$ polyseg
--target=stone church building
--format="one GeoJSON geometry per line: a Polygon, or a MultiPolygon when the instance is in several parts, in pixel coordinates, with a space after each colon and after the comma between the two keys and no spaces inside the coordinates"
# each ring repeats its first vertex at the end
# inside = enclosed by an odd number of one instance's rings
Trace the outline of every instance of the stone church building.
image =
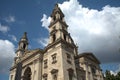
{"type": "Polygon", "coordinates": [[[68,27],[64,19],[64,15],[60,8],[59,8],[58,4],[56,4],[52,12],[51,17],[51,21],[49,26],[49,42],[47,46],[43,49],[39,49],[31,50],[28,49],[28,42],[27,33],[25,32],[19,42],[17,51],[16,52],[16,56],[14,59],[14,61],[12,66],[10,69],[10,75],[9,80],[103,80],[103,78],[102,71],[100,67],[100,63],[98,59],[91,53],[83,53],[79,54],[77,48],[77,47],[74,42],[67,29],[68,27]]]}

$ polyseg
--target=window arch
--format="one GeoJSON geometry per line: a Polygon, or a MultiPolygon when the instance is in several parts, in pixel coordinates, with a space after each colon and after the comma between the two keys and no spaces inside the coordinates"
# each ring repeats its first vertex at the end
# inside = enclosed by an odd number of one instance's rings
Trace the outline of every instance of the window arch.
{"type": "Polygon", "coordinates": [[[54,22],[56,20],[56,16],[54,16],[53,18],[54,22]]]}
{"type": "Polygon", "coordinates": [[[69,68],[68,71],[69,80],[73,80],[74,70],[71,68],[69,68]]]}
{"type": "Polygon", "coordinates": [[[23,49],[26,49],[26,45],[24,43],[23,45],[23,49]]]}
{"type": "Polygon", "coordinates": [[[56,36],[57,35],[53,34],[53,43],[56,39],[56,36]]]}
{"type": "Polygon", "coordinates": [[[51,72],[53,80],[57,80],[58,73],[58,69],[52,69],[51,72]]]}
{"type": "Polygon", "coordinates": [[[64,39],[66,42],[66,34],[64,34],[64,39]]]}
{"type": "Polygon", "coordinates": [[[32,75],[31,68],[29,67],[27,67],[24,73],[24,75],[23,80],[31,80],[31,73],[32,75]]]}

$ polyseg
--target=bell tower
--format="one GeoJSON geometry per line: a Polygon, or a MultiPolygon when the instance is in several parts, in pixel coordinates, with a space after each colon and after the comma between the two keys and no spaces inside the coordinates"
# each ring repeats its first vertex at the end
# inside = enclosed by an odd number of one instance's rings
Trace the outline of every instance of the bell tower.
{"type": "Polygon", "coordinates": [[[76,45],[75,45],[73,40],[70,35],[70,33],[68,33],[68,26],[65,21],[64,19],[64,15],[60,8],[59,8],[58,4],[55,4],[55,6],[52,12],[51,17],[51,21],[49,27],[48,25],[49,29],[49,42],[45,49],[43,64],[43,72],[42,70],[44,78],[41,80],[43,80],[47,77],[50,80],[76,80],[78,79],[74,76],[76,76],[76,72],[74,57],[77,56],[77,49],[76,45]],[[46,77],[44,76],[47,75],[46,77]]]}
{"type": "Polygon", "coordinates": [[[17,51],[16,50],[17,57],[21,57],[28,48],[28,42],[27,33],[25,31],[24,33],[21,39],[20,39],[17,51]]]}
{"type": "Polygon", "coordinates": [[[57,40],[60,39],[67,40],[67,33],[68,35],[67,30],[68,25],[65,23],[64,19],[64,15],[58,6],[58,4],[56,4],[52,12],[51,17],[51,21],[49,27],[50,35],[50,39],[49,44],[53,43],[57,40]]]}
{"type": "Polygon", "coordinates": [[[55,4],[55,6],[52,12],[51,17],[51,21],[49,27],[48,25],[50,34],[48,35],[50,35],[49,38],[49,42],[48,47],[54,45],[56,43],[61,41],[70,45],[73,47],[74,45],[74,48],[75,56],[79,55],[77,53],[77,47],[74,43],[73,39],[71,37],[69,32],[68,34],[68,26],[65,21],[64,19],[64,15],[60,8],[59,8],[58,4],[55,4]]]}

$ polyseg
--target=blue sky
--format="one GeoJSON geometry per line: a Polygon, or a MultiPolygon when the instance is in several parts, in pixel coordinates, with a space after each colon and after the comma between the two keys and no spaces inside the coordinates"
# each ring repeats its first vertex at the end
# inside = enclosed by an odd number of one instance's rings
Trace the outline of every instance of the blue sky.
{"type": "Polygon", "coordinates": [[[80,53],[85,52],[93,52],[101,62],[101,66],[104,72],[107,69],[111,70],[112,74],[120,70],[120,60],[118,56],[120,56],[119,47],[120,49],[120,41],[119,37],[120,33],[120,28],[119,24],[120,20],[120,0],[0,0],[0,56],[1,54],[0,61],[0,80],[8,80],[10,66],[11,66],[14,55],[14,51],[16,50],[18,42],[25,31],[26,32],[28,33],[29,45],[29,49],[42,48],[47,44],[49,34],[47,26],[49,25],[50,17],[49,17],[54,7],[55,3],[59,3],[59,5],[65,15],[65,19],[67,23],[69,26],[69,31],[75,42],[79,47],[79,51],[80,53]]]}

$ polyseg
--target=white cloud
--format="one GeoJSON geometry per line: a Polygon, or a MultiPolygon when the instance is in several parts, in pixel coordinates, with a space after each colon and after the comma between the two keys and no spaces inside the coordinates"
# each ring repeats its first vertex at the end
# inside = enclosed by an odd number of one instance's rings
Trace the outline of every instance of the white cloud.
{"type": "Polygon", "coordinates": [[[113,71],[111,71],[109,72],[113,75],[117,75],[117,73],[113,71]]]}
{"type": "Polygon", "coordinates": [[[50,22],[51,18],[49,17],[46,16],[48,15],[43,14],[43,18],[41,20],[43,28],[44,26],[47,30],[48,28],[48,26],[50,22]]]}
{"type": "Polygon", "coordinates": [[[17,42],[17,39],[15,35],[9,35],[11,34],[7,35],[14,41],[17,42]]]}
{"type": "Polygon", "coordinates": [[[48,38],[39,38],[41,39],[37,39],[37,42],[43,46],[47,46],[48,42],[48,38]]]}
{"type": "Polygon", "coordinates": [[[110,73],[114,75],[117,75],[118,72],[120,72],[120,65],[119,63],[118,67],[119,68],[114,71],[110,70],[110,73]]]}
{"type": "Polygon", "coordinates": [[[16,48],[14,46],[10,41],[6,40],[1,40],[0,38],[0,73],[8,73],[9,71],[9,69],[13,61],[13,57],[15,56],[15,52],[14,48],[16,48]]]}
{"type": "Polygon", "coordinates": [[[116,72],[120,72],[120,65],[119,63],[118,68],[116,71],[116,72]]]}
{"type": "MultiPolygon", "coordinates": [[[[65,18],[66,22],[69,26],[69,31],[75,42],[76,43],[77,43],[79,47],[79,51],[80,53],[83,52],[88,51],[92,52],[97,56],[100,61],[105,62],[119,62],[120,60],[119,56],[120,56],[119,50],[120,46],[120,41],[119,37],[120,33],[120,7],[112,7],[108,5],[104,7],[103,7],[101,11],[99,11],[95,9],[91,9],[84,7],[76,0],[69,0],[71,1],[66,1],[59,5],[61,9],[65,15],[65,18]]],[[[44,13],[42,20],[41,18],[42,23],[42,26],[45,26],[43,27],[48,28],[49,22],[50,24],[49,18],[44,13]]]]}
{"type": "Polygon", "coordinates": [[[15,16],[11,16],[11,15],[5,18],[6,23],[7,22],[10,23],[17,21],[15,19],[15,16]]]}
{"type": "Polygon", "coordinates": [[[1,25],[1,22],[0,25],[0,32],[1,32],[5,33],[9,31],[9,27],[7,26],[1,25]]]}

